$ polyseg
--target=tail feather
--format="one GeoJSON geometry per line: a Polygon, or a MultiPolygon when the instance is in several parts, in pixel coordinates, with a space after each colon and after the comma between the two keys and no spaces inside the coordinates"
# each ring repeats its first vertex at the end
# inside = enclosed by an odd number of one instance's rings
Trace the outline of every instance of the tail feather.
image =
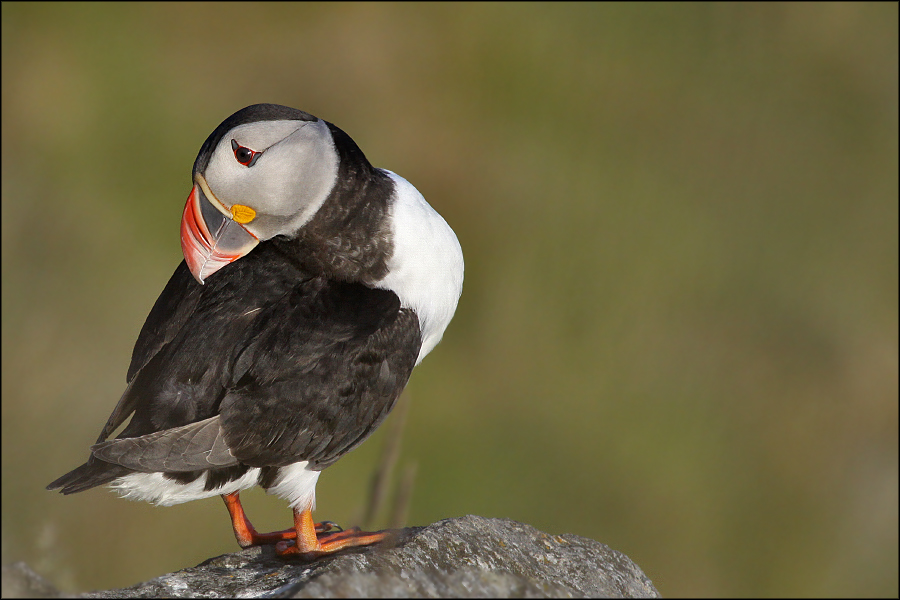
{"type": "Polygon", "coordinates": [[[57,479],[48,485],[46,489],[51,490],[58,490],[64,494],[76,493],[109,483],[118,478],[128,474],[134,471],[124,467],[104,462],[91,457],[87,462],[57,479]]]}

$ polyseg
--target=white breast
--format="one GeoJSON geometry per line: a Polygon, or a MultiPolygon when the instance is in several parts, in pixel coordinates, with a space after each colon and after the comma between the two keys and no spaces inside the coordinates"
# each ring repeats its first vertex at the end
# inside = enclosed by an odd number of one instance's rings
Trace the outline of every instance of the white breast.
{"type": "Polygon", "coordinates": [[[464,266],[462,251],[456,235],[446,222],[427,202],[417,189],[403,178],[387,170],[382,170],[394,180],[395,192],[391,209],[392,231],[394,250],[388,263],[389,273],[376,286],[397,293],[403,307],[413,309],[419,317],[422,334],[422,344],[416,363],[420,362],[438,343],[455,312],[462,289],[464,266]]]}

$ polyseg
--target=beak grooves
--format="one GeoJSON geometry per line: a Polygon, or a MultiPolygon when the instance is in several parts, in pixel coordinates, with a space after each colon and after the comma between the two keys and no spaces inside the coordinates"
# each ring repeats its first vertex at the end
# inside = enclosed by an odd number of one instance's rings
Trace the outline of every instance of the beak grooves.
{"type": "Polygon", "coordinates": [[[198,175],[198,180],[188,197],[181,223],[181,239],[183,254],[188,267],[197,281],[203,284],[207,278],[220,269],[246,255],[258,244],[258,239],[241,225],[238,219],[220,209],[221,205],[209,191],[203,180],[198,175]]]}

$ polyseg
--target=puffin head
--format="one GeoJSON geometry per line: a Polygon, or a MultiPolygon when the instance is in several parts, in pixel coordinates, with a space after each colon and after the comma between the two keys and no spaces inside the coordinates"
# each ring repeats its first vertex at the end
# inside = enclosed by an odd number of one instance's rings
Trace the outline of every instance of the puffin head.
{"type": "Polygon", "coordinates": [[[292,236],[311,219],[325,201],[337,181],[339,158],[331,132],[326,122],[300,110],[273,104],[256,104],[237,111],[217,127],[204,143],[194,164],[192,189],[188,197],[181,224],[182,249],[188,268],[199,283],[226,265],[249,253],[258,243],[279,235],[292,236]]]}

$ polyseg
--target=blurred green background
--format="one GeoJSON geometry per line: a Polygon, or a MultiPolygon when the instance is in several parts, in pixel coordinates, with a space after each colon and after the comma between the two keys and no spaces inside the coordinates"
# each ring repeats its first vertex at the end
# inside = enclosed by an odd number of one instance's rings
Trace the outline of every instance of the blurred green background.
{"type": "MultiPolygon", "coordinates": [[[[230,113],[256,102],[286,103],[338,124],[358,142],[372,162],[409,178],[456,230],[467,259],[461,306],[442,343],[414,373],[398,471],[416,467],[408,524],[470,514],[518,519],[551,533],[574,533],[602,541],[635,559],[664,595],[898,595],[898,6],[893,4],[691,5],[490,4],[2,4],[2,561],[24,560],[67,592],[128,585],[237,549],[223,504],[215,498],[164,509],[123,501],[103,488],[68,497],[44,491],[45,484],[81,463],[121,392],[134,341],[147,314],[181,256],[178,229],[194,159],[204,138],[230,113]]],[[[391,422],[369,441],[326,472],[319,482],[317,517],[348,524],[359,515],[391,422]]],[[[286,503],[257,491],[248,495],[248,512],[260,530],[289,526],[286,503]]]]}

